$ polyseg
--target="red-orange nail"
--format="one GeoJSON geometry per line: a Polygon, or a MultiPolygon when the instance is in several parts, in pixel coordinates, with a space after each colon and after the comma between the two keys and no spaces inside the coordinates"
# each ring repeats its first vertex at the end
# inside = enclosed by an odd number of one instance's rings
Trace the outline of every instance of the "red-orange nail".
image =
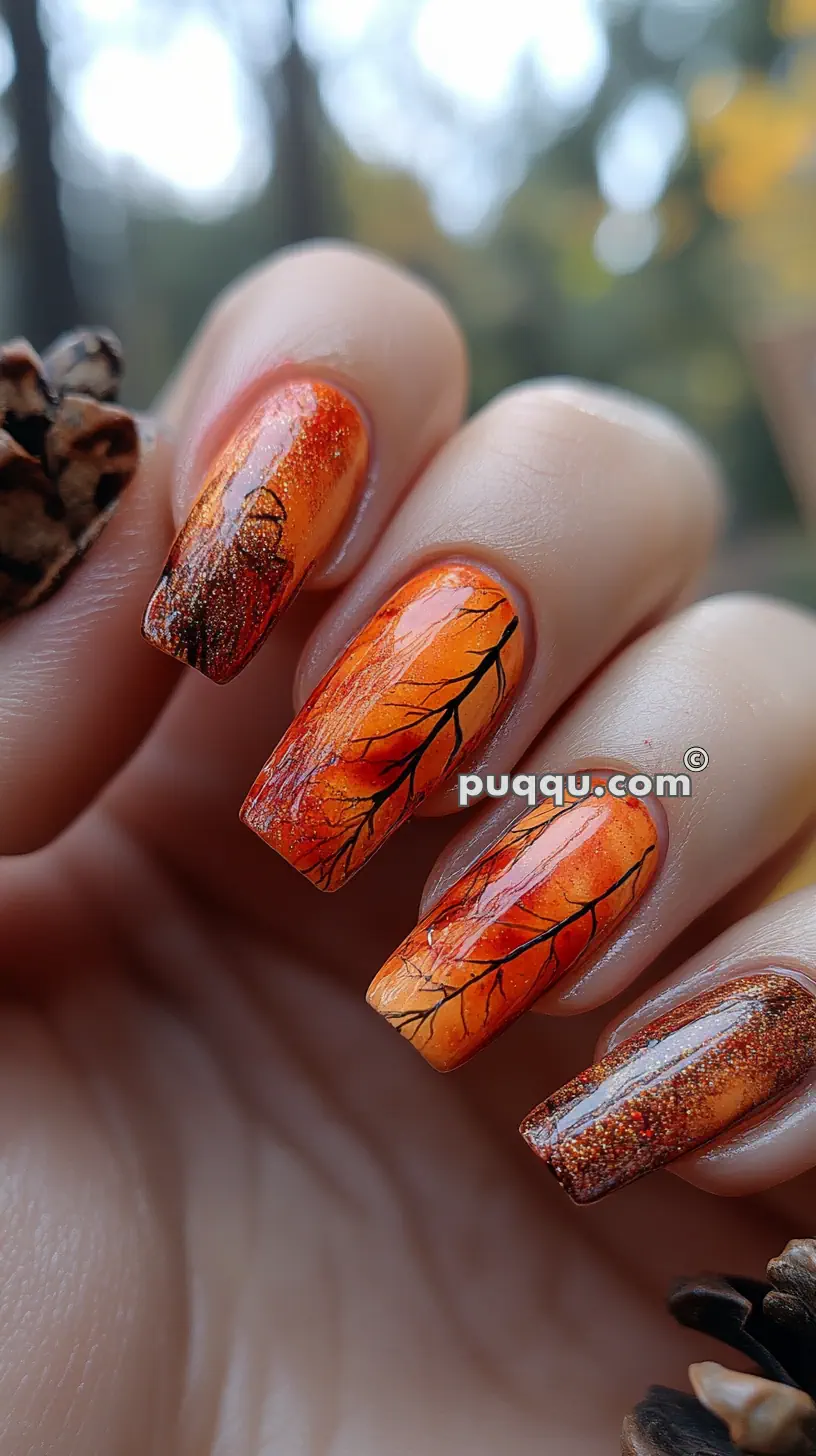
{"type": "Polygon", "coordinates": [[[483,571],[466,563],[430,566],[401,587],[371,619],[309,699],[263,769],[242,808],[243,821],[322,890],[335,891],[351,877],[414,810],[480,744],[501,715],[521,675],[524,654],[520,621],[504,589],[483,571]]]}
{"type": "MultiPolygon", "coordinates": [[[[568,797],[561,808],[547,802],[526,813],[447,893],[406,939],[372,982],[368,995],[369,1002],[439,1071],[458,1067],[502,1031],[552,985],[611,934],[648,888],[658,867],[658,829],[645,803],[633,797],[594,796],[568,797]]],[[[603,775],[594,777],[591,787],[600,786],[603,775]]]]}
{"type": "Polygon", "coordinates": [[[298,380],[279,385],[252,413],[218,456],[176,541],[144,616],[143,632],[148,642],[219,683],[228,682],[246,665],[334,537],[363,481],[368,466],[368,439],[360,413],[345,395],[325,382],[298,380]]]}
{"type": "Polygon", "coordinates": [[[721,985],[653,1021],[532,1111],[520,1128],[530,1147],[543,1159],[575,1202],[588,1204],[703,1145],[795,1086],[816,1064],[816,998],[792,977],[765,971],[721,985]]]}

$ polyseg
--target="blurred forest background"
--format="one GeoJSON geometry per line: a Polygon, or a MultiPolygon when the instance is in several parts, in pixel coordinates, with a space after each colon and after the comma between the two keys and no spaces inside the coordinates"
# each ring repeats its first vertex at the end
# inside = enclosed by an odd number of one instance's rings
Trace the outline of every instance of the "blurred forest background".
{"type": "Polygon", "coordinates": [[[472,352],[474,408],[503,386],[534,375],[570,373],[622,386],[665,403],[707,436],[724,462],[734,492],[730,544],[715,584],[750,583],[816,603],[816,0],[318,0],[3,0],[0,30],[0,331],[27,334],[38,347],[78,320],[108,322],[123,336],[129,360],[128,402],[144,408],[177,359],[211,300],[237,274],[281,245],[320,235],[349,237],[380,250],[429,279],[448,299],[465,328],[472,352]]]}

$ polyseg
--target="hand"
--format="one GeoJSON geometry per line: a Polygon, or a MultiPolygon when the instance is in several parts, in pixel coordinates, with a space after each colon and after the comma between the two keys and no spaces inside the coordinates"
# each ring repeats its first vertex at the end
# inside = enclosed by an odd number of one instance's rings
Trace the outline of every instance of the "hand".
{"type": "MultiPolygon", "coordinates": [[[[588,1209],[576,1208],[516,1134],[518,1119],[593,1061],[593,1041],[621,996],[624,1034],[746,972],[779,968],[800,990],[816,980],[814,892],[753,912],[806,837],[816,808],[816,631],[803,612],[740,595],[687,606],[721,518],[720,485],[703,447],[654,409],[590,386],[559,381],[510,390],[462,428],[466,362],[457,326],[427,289],[371,256],[336,247],[287,253],[233,289],[211,315],[160,407],[160,437],[104,534],[54,599],[6,625],[0,643],[0,881],[2,1186],[0,1456],[278,1456],[600,1455],[613,1450],[622,1415],[651,1381],[679,1382],[692,1349],[661,1310],[667,1281],[700,1265],[757,1272],[791,1234],[813,1232],[813,1042],[796,1041],[796,1078],[780,1104],[756,1106],[709,1145],[588,1209]],[[292,715],[341,650],[412,572],[452,560],[479,567],[517,615],[523,649],[470,724],[478,771],[605,769],[679,773],[685,749],[702,745],[711,759],[689,797],[650,802],[656,872],[593,933],[515,985],[507,1022],[552,982],[540,1006],[453,1075],[441,1077],[363,1001],[367,983],[414,925],[427,876],[426,911],[525,808],[512,798],[451,820],[456,798],[426,776],[427,802],[345,889],[324,896],[238,821],[241,803],[292,715]],[[366,485],[302,593],[253,662],[228,686],[216,685],[146,645],[138,629],[175,531],[182,527],[208,468],[249,412],[290,379],[329,381],[361,407],[372,444],[366,485]]],[[[262,783],[255,825],[287,838],[287,785],[279,761],[262,783]]],[[[189,657],[192,627],[154,610],[153,635],[189,657]]],[[[246,576],[231,577],[236,594],[254,582],[269,538],[254,516],[246,576]]],[[[202,665],[228,665],[248,641],[220,634],[202,665]]],[[[420,1039],[429,1058],[460,1054],[452,1030],[420,1039]]],[[[364,473],[351,430],[344,488],[364,473]]],[[[236,599],[208,580],[224,628],[236,599]]],[[[261,637],[261,619],[244,599],[237,620],[261,637]]],[[[479,1024],[490,1040],[494,1001],[479,1024]]]]}

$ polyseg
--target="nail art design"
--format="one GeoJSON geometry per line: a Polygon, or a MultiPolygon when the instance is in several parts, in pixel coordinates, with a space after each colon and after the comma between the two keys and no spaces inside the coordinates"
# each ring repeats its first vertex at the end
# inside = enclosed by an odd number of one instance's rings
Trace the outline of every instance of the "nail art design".
{"type": "Polygon", "coordinates": [[[455,563],[431,566],[402,586],[369,622],[312,695],[261,772],[244,805],[241,819],[318,887],[332,892],[348,881],[412,812],[476,749],[499,718],[519,680],[523,662],[522,630],[516,611],[498,583],[475,566],[455,563]]]}
{"type": "Polygon", "coordinates": [[[532,1111],[520,1127],[523,1137],[550,1168],[575,1203],[589,1203],[705,1144],[796,1085],[816,1064],[816,998],[790,977],[770,971],[728,982],[673,1010],[635,1034],[532,1111]]]}
{"type": "MultiPolygon", "coordinates": [[[[448,1071],[462,1064],[495,1037],[612,932],[645,893],[658,867],[658,832],[643,800],[591,795],[568,798],[561,808],[545,802],[523,816],[443,897],[428,916],[420,922],[377,975],[369,988],[368,1000],[437,1070],[448,1071]]],[[[602,775],[591,777],[590,788],[601,787],[602,775]]]]}
{"type": "Polygon", "coordinates": [[[0,346],[0,622],[35,607],[52,595],[102,532],[139,463],[139,434],[132,414],[113,405],[122,371],[121,347],[116,337],[104,330],[81,330],[61,337],[41,360],[25,339],[0,346]]]}
{"type": "Polygon", "coordinates": [[[231,680],[248,663],[336,534],[369,468],[366,426],[354,404],[328,383],[299,380],[282,384],[259,405],[222,451],[174,544],[160,580],[144,614],[143,633],[149,643],[221,684],[231,680]]]}

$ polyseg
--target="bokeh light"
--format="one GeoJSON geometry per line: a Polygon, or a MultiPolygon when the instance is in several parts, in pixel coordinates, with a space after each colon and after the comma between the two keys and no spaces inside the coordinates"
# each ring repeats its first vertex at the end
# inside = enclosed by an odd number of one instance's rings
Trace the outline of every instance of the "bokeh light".
{"type": "MultiPolygon", "coordinates": [[[[277,246],[316,234],[340,234],[380,249],[439,287],[464,324],[472,356],[474,404],[521,378],[554,372],[581,374],[647,394],[703,429],[741,483],[735,523],[791,513],[790,501],[762,411],[775,411],[753,344],[770,319],[809,320],[816,305],[816,0],[504,0],[497,6],[448,0],[37,0],[54,85],[54,184],[77,285],[96,310],[130,334],[134,387],[149,392],[171,365],[215,291],[277,246]]],[[[25,295],[26,239],[14,229],[19,148],[12,118],[14,48],[0,24],[0,312],[11,317],[25,295]]]]}

